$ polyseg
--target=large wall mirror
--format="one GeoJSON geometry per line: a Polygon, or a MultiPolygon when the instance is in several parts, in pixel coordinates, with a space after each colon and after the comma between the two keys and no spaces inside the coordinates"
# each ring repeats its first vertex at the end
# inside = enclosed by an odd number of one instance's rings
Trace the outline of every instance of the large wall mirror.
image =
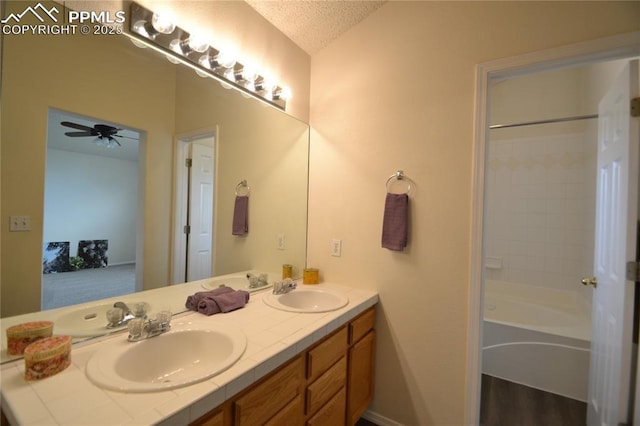
{"type": "MultiPolygon", "coordinates": [[[[210,191],[204,201],[212,209],[204,222],[212,238],[207,262],[209,275],[216,276],[250,269],[277,273],[286,262],[301,272],[305,264],[308,173],[308,125],[275,108],[225,88],[211,78],[202,78],[185,66],[172,64],[162,54],[136,47],[123,35],[19,35],[3,35],[2,64],[1,195],[1,316],[5,318],[46,309],[51,290],[42,289],[44,275],[71,276],[91,266],[104,271],[127,264],[131,291],[156,289],[184,281],[179,260],[182,199],[183,160],[193,145],[207,147],[210,158],[210,191]],[[244,180],[249,187],[249,231],[243,235],[231,234],[237,185],[244,180]],[[110,149],[99,134],[85,137],[77,135],[98,124],[119,130],[111,136],[121,145],[110,149]],[[28,230],[11,230],[10,218],[29,219],[28,230]],[[131,147],[135,157],[114,158],[115,154],[131,147]],[[62,135],[64,145],[53,144],[54,134],[62,135]],[[116,186],[125,192],[114,195],[116,186]],[[62,255],[62,266],[54,264],[62,255]]],[[[4,15],[24,9],[24,2],[5,2],[4,15]]],[[[44,6],[61,5],[43,1],[44,6]]]]}

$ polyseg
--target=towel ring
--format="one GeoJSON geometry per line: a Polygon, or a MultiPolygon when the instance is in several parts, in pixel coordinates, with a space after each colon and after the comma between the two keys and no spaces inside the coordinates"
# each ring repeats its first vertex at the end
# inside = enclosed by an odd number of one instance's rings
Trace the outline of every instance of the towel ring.
{"type": "Polygon", "coordinates": [[[237,185],[235,189],[235,195],[238,196],[248,196],[250,192],[250,185],[249,187],[246,180],[241,180],[237,185]],[[239,194],[243,187],[246,191],[247,192],[244,194],[239,194]]]}
{"type": "Polygon", "coordinates": [[[387,192],[390,192],[390,183],[391,183],[395,180],[401,181],[406,179],[407,183],[407,188],[405,192],[403,193],[407,194],[411,191],[412,185],[412,183],[410,179],[405,176],[403,171],[402,170],[398,170],[398,171],[389,177],[386,182],[386,188],[387,192]]]}

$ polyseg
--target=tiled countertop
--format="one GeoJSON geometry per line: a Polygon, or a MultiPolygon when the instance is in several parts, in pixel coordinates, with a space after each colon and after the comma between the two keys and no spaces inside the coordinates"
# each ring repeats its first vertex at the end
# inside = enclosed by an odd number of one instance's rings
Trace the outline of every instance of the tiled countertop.
{"type": "Polygon", "coordinates": [[[126,339],[126,332],[73,346],[72,353],[72,365],[61,373],[41,381],[29,382],[24,381],[24,361],[18,360],[2,365],[1,377],[2,408],[12,425],[27,425],[185,425],[195,420],[233,396],[378,302],[376,292],[324,283],[317,286],[338,290],[349,298],[348,305],[336,311],[324,313],[294,313],[277,310],[266,305],[261,299],[269,290],[252,294],[249,302],[244,308],[225,314],[217,314],[209,317],[196,313],[188,313],[173,317],[172,324],[175,330],[192,323],[200,325],[232,324],[242,329],[247,338],[247,346],[243,355],[232,367],[220,374],[200,383],[167,391],[137,394],[108,391],[93,385],[85,376],[85,366],[92,355],[115,339],[126,339]]]}

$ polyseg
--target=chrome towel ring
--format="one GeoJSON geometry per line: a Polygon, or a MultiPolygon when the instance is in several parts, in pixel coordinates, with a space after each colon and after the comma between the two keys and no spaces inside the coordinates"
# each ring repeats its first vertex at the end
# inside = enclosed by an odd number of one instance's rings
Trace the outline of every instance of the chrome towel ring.
{"type": "Polygon", "coordinates": [[[238,196],[248,196],[250,192],[250,185],[249,187],[246,180],[241,180],[237,185],[235,189],[235,195],[238,196]],[[243,192],[242,194],[243,190],[244,188],[244,194],[243,192]]]}
{"type": "Polygon", "coordinates": [[[407,188],[405,192],[403,193],[407,194],[411,191],[412,185],[412,180],[405,176],[404,172],[402,170],[398,170],[398,171],[389,177],[386,182],[386,188],[387,192],[391,192],[390,189],[390,184],[397,180],[397,181],[401,181],[403,180],[407,182],[407,188]]]}

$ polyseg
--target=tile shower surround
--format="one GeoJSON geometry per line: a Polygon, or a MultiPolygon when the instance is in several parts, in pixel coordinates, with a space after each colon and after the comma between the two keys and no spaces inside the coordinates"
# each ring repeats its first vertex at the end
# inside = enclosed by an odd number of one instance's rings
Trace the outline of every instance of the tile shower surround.
{"type": "MultiPolygon", "coordinates": [[[[21,359],[1,366],[2,406],[6,413],[10,408],[9,420],[21,425],[63,424],[90,425],[187,425],[247,387],[376,303],[379,299],[376,292],[328,284],[319,284],[343,292],[349,299],[349,305],[336,311],[316,314],[283,312],[269,307],[260,299],[269,290],[252,294],[250,301],[244,308],[225,314],[220,314],[209,317],[196,313],[189,313],[174,317],[172,321],[176,330],[180,324],[189,321],[212,324],[228,322],[242,329],[247,337],[247,348],[238,362],[222,373],[202,382],[189,386],[161,392],[131,394],[104,390],[92,384],[85,375],[85,365],[95,352],[108,345],[111,339],[126,339],[126,333],[120,333],[97,342],[75,345],[72,349],[72,365],[63,372],[41,381],[27,382],[23,379],[24,363],[21,359]]],[[[194,291],[202,290],[194,287],[194,291]]]]}
{"type": "Polygon", "coordinates": [[[581,276],[590,274],[593,255],[593,227],[595,212],[595,144],[590,141],[586,132],[559,135],[491,141],[488,165],[486,235],[486,256],[502,258],[502,269],[486,269],[487,279],[500,281],[550,287],[554,289],[576,291],[581,276]]]}

